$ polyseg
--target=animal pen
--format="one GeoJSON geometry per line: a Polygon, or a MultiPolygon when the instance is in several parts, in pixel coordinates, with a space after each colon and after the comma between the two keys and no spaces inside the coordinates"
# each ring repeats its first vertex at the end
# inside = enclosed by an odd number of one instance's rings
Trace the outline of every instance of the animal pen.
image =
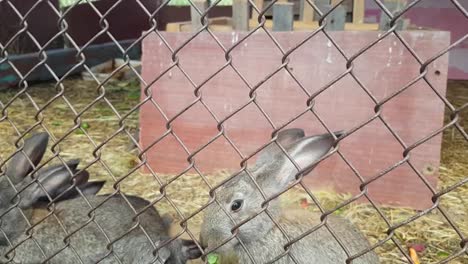
{"type": "Polygon", "coordinates": [[[153,0],[0,0],[0,263],[186,263],[260,263],[332,263],[314,256],[336,254],[342,263],[468,263],[468,135],[465,129],[468,119],[468,0],[305,0],[295,1],[231,0],[153,0]],[[244,235],[258,219],[277,231],[282,239],[262,241],[277,250],[266,258],[247,241],[260,241],[268,234],[244,235]],[[245,191],[244,181],[261,195],[256,208],[244,218],[238,215],[255,202],[234,197],[245,191]],[[334,218],[349,221],[368,243],[359,243],[342,234],[334,218]],[[212,238],[206,227],[218,222],[229,223],[223,236],[212,238]],[[301,150],[311,140],[330,147],[321,154],[301,150]],[[320,254],[300,244],[310,238],[324,245],[320,254]],[[222,253],[233,243],[246,254],[246,258],[222,253]],[[45,235],[52,222],[58,227],[49,236],[45,235]],[[209,208],[214,206],[225,208],[214,215],[209,208]],[[285,171],[293,171],[288,182],[283,182],[285,171]],[[261,181],[278,180],[266,188],[261,181]],[[228,194],[229,190],[242,185],[244,189],[228,194]],[[280,203],[281,217],[273,208],[280,203]],[[290,233],[306,223],[299,233],[290,233]],[[301,256],[313,256],[305,262],[301,256]]]}

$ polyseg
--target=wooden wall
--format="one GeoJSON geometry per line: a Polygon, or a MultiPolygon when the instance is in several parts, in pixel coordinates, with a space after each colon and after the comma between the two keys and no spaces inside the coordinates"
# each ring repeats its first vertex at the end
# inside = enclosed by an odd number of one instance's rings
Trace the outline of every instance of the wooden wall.
{"type": "MultiPolygon", "coordinates": [[[[198,151],[194,161],[203,173],[212,173],[222,169],[238,170],[241,159],[226,139],[220,138],[199,152],[200,148],[218,134],[217,123],[199,101],[186,111],[180,112],[195,100],[194,88],[178,69],[172,69],[150,87],[154,100],[168,119],[178,116],[170,125],[191,153],[198,151]]],[[[420,67],[395,37],[388,37],[355,60],[353,71],[378,101],[390,95],[418,76],[420,67]]],[[[431,89],[421,80],[407,90],[385,104],[381,116],[408,146],[442,126],[444,105],[431,89]]],[[[365,179],[369,179],[401,160],[404,149],[394,138],[383,123],[376,119],[341,142],[340,147],[343,153],[365,179]]],[[[373,117],[375,104],[348,74],[316,98],[315,110],[331,130],[350,130],[373,117]]],[[[309,93],[316,91],[345,71],[346,61],[324,36],[319,34],[290,55],[288,67],[309,93]]],[[[256,101],[269,116],[276,127],[280,126],[306,109],[307,96],[285,70],[281,70],[257,89],[256,101]]],[[[369,185],[370,197],[381,203],[402,206],[409,206],[420,209],[431,204],[429,191],[408,165],[404,164],[369,185]]],[[[233,63],[251,86],[258,83],[281,65],[282,54],[264,33],[256,33],[232,51],[233,63]]],[[[220,121],[249,101],[249,89],[231,68],[227,68],[205,84],[201,90],[204,101],[220,121]]],[[[273,129],[255,105],[250,104],[224,123],[225,132],[240,151],[246,156],[268,141],[273,129]]],[[[187,72],[196,84],[200,84],[226,62],[223,52],[207,34],[201,34],[178,53],[181,67],[187,72]]],[[[312,189],[333,188],[339,191],[358,193],[360,182],[351,170],[338,155],[334,155],[320,164],[307,178],[307,182],[312,189]]],[[[147,151],[149,163],[156,173],[180,173],[188,166],[187,155],[170,134],[147,151]]],[[[149,84],[171,64],[171,54],[155,34],[143,41],[143,77],[149,84]]],[[[441,136],[436,137],[411,151],[411,161],[435,187],[437,183],[437,169],[439,165],[441,136]]],[[[167,122],[151,101],[141,108],[141,144],[147,147],[165,133],[167,122]]],[[[427,58],[448,44],[450,35],[446,32],[404,32],[404,37],[419,53],[422,58],[427,58]]],[[[379,32],[332,32],[332,36],[348,56],[356,52],[366,44],[377,38],[379,32]]],[[[448,56],[444,55],[430,66],[428,78],[441,94],[445,95],[448,56]]],[[[308,134],[321,133],[325,130],[315,116],[308,112],[287,127],[303,127],[308,134]]],[[[285,32],[273,34],[284,49],[290,48],[307,36],[307,32],[285,32]]],[[[163,33],[173,49],[189,37],[191,33],[163,33]]],[[[227,47],[242,38],[243,33],[224,33],[216,33],[220,41],[227,47]]]]}

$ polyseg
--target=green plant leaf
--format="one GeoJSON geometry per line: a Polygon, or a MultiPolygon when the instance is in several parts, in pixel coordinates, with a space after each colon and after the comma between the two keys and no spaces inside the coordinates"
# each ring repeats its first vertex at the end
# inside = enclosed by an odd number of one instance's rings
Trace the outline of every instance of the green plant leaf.
{"type": "Polygon", "coordinates": [[[89,123],[85,122],[84,122],[81,124],[81,128],[86,130],[90,128],[90,127],[89,123]]]}
{"type": "Polygon", "coordinates": [[[218,261],[219,258],[217,254],[212,254],[214,253],[208,255],[208,263],[211,264],[221,264],[218,261]]]}
{"type": "Polygon", "coordinates": [[[438,257],[441,257],[445,258],[449,256],[451,254],[447,253],[449,252],[439,251],[437,254],[438,257]]]}

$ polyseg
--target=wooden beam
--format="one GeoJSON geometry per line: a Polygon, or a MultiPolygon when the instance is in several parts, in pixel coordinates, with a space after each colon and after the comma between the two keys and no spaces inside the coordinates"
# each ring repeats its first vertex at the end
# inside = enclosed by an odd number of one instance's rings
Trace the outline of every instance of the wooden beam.
{"type": "Polygon", "coordinates": [[[353,18],[352,22],[355,23],[360,23],[358,24],[364,23],[365,9],[365,0],[353,0],[353,18]]]}
{"type": "MultiPolygon", "coordinates": [[[[193,30],[195,31],[199,30],[202,26],[201,20],[201,16],[200,15],[193,6],[189,6],[191,7],[191,21],[193,30]]],[[[194,0],[193,3],[202,13],[206,10],[208,6],[208,2],[205,0],[194,0]]]]}
{"type": "MultiPolygon", "coordinates": [[[[401,10],[406,6],[407,2],[406,0],[385,0],[383,1],[388,10],[393,14],[394,14],[401,10]]],[[[379,25],[379,29],[383,31],[386,31],[390,29],[390,23],[391,19],[382,11],[379,25]]],[[[409,23],[409,22],[401,18],[398,18],[396,26],[396,30],[405,30],[409,23]]]]}
{"type": "Polygon", "coordinates": [[[232,8],[233,16],[233,26],[234,30],[239,31],[248,31],[249,27],[249,19],[248,15],[249,9],[249,5],[248,0],[233,0],[232,8]]]}
{"type": "MultiPolygon", "coordinates": [[[[328,0],[314,0],[314,2],[317,7],[323,14],[327,12],[331,9],[330,1],[328,0]]],[[[314,12],[313,20],[317,21],[320,19],[320,15],[316,12],[314,12]]]]}
{"type": "Polygon", "coordinates": [[[341,5],[337,7],[333,11],[328,17],[327,15],[327,24],[325,28],[327,30],[333,31],[344,30],[345,28],[346,15],[346,11],[344,7],[341,5]]]}
{"type": "MultiPolygon", "coordinates": [[[[300,20],[307,23],[307,22],[311,22],[310,23],[314,21],[314,14],[315,12],[313,8],[307,1],[308,0],[300,0],[300,20]]],[[[312,1],[314,0],[309,0],[312,1]]]]}
{"type": "MultiPolygon", "coordinates": [[[[348,31],[374,31],[378,30],[379,26],[379,24],[373,23],[353,24],[355,23],[345,23],[344,29],[348,31]]],[[[317,21],[309,22],[298,21],[294,21],[294,26],[293,24],[294,31],[309,31],[317,29],[319,27],[317,21]]],[[[249,22],[250,29],[252,29],[259,25],[256,19],[251,19],[249,22]]],[[[265,25],[266,29],[272,29],[273,25],[273,21],[271,20],[266,20],[265,25]]]]}
{"type": "Polygon", "coordinates": [[[360,24],[356,23],[346,23],[345,26],[345,30],[348,31],[377,31],[379,26],[379,24],[373,23],[364,23],[360,24]]]}
{"type": "Polygon", "coordinates": [[[273,31],[292,31],[293,29],[294,18],[293,13],[293,3],[285,2],[278,2],[273,5],[273,31]]]}
{"type": "MultiPolygon", "coordinates": [[[[343,5],[339,5],[334,9],[332,13],[331,13],[326,17],[326,21],[327,23],[325,27],[326,30],[334,31],[339,30],[344,30],[345,26],[346,16],[346,11],[343,5]]],[[[325,13],[332,9],[333,6],[330,4],[328,0],[316,0],[316,4],[322,13],[325,13]]],[[[319,18],[318,14],[316,14],[318,18],[319,18]]]]}
{"type": "MultiPolygon", "coordinates": [[[[209,28],[215,31],[232,31],[231,18],[225,17],[220,18],[211,18],[209,28]]],[[[379,24],[373,23],[365,23],[361,24],[349,23],[345,23],[344,29],[348,31],[375,31],[379,29],[379,24]]],[[[175,22],[167,24],[166,31],[171,32],[183,32],[192,31],[192,26],[190,21],[186,21],[184,22],[175,22]]],[[[295,31],[309,31],[314,30],[318,28],[318,21],[308,22],[298,21],[294,21],[293,27],[295,31]]],[[[250,19],[249,22],[249,28],[251,29],[255,28],[258,24],[257,19],[250,19]]],[[[273,27],[273,20],[266,20],[265,27],[271,30],[273,27]]]]}
{"type": "MultiPolygon", "coordinates": [[[[256,18],[249,20],[249,28],[252,29],[258,26],[259,22],[258,24],[257,18],[256,18]]],[[[273,25],[273,21],[271,19],[267,19],[265,22],[265,27],[268,29],[272,29],[273,25]]]]}
{"type": "Polygon", "coordinates": [[[166,24],[166,31],[169,32],[181,32],[181,23],[170,23],[166,24]]]}
{"type": "MultiPolygon", "coordinates": [[[[264,0],[254,0],[254,3],[257,8],[261,11],[263,10],[264,6],[264,0]]],[[[251,18],[254,19],[256,19],[258,17],[258,13],[252,8],[251,18]]]]}

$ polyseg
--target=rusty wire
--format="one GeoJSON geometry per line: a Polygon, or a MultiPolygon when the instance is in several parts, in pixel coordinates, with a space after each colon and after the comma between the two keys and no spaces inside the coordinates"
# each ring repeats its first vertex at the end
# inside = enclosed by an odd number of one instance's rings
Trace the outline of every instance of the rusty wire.
{"type": "MultiPolygon", "coordinates": [[[[20,78],[19,90],[9,102],[0,102],[2,113],[0,121],[10,123],[19,138],[14,142],[18,150],[0,163],[2,168],[17,152],[22,151],[22,139],[32,130],[41,128],[50,134],[53,142],[52,148],[53,156],[44,163],[46,164],[57,157],[66,167],[58,146],[74,131],[81,130],[86,137],[94,146],[94,160],[86,165],[82,171],[95,164],[103,166],[114,181],[114,191],[108,198],[117,195],[125,196],[120,189],[120,183],[138,169],[145,167],[160,185],[159,197],[150,202],[152,206],[164,199],[170,203],[181,219],[182,231],[173,238],[157,246],[152,242],[155,253],[162,247],[187,232],[192,239],[197,239],[187,227],[187,222],[212,203],[220,203],[216,198],[216,190],[243,172],[247,173],[265,200],[262,204],[262,210],[241,222],[237,223],[225,212],[233,220],[232,236],[222,242],[219,248],[233,239],[238,239],[254,264],[255,262],[248,249],[237,236],[240,227],[262,213],[266,213],[274,224],[279,228],[288,241],[284,246],[284,252],[278,256],[272,256],[271,263],[287,255],[297,263],[290,251],[293,244],[323,226],[331,233],[348,257],[346,263],[350,263],[354,260],[389,241],[393,242],[409,263],[413,263],[404,246],[395,237],[395,230],[435,210],[439,211],[448,223],[460,237],[460,250],[439,263],[447,263],[461,255],[467,254],[467,238],[452,220],[447,212],[440,204],[440,198],[445,194],[466,183],[468,178],[440,191],[436,190],[411,162],[410,155],[412,150],[449,128],[454,127],[468,142],[468,134],[458,122],[460,112],[468,107],[468,103],[460,107],[456,108],[434,88],[427,76],[429,65],[468,38],[468,33],[425,61],[420,58],[415,50],[410,47],[397,29],[397,21],[414,6],[423,0],[414,0],[395,14],[389,11],[380,0],[373,0],[390,19],[390,29],[352,55],[347,55],[325,28],[327,23],[327,17],[346,0],[342,0],[326,12],[322,12],[312,0],[305,0],[320,15],[319,27],[294,46],[285,50],[267,28],[265,14],[278,0],[274,0],[261,10],[256,7],[253,0],[248,1],[257,14],[258,25],[231,46],[225,47],[208,26],[207,14],[222,0],[213,1],[205,11],[199,10],[192,0],[189,0],[191,6],[199,13],[202,27],[195,32],[183,43],[177,47],[171,47],[157,29],[157,15],[171,0],[165,0],[153,13],[149,12],[139,0],[135,0],[146,14],[151,25],[144,34],[128,47],[123,48],[109,31],[108,14],[124,0],[117,0],[105,13],[101,13],[90,0],[81,0],[64,10],[59,10],[47,0],[38,0],[23,16],[10,0],[0,0],[0,3],[6,3],[16,14],[20,20],[21,29],[6,43],[0,43],[0,64],[9,64],[20,78]],[[279,131],[307,113],[312,113],[328,132],[332,133],[326,122],[314,109],[315,98],[346,76],[351,76],[374,104],[374,115],[348,131],[336,140],[334,150],[314,164],[318,163],[335,153],[348,165],[360,182],[360,193],[341,203],[333,209],[326,211],[315,196],[302,181],[306,168],[300,168],[276,140],[279,131]],[[424,81],[451,112],[449,123],[409,146],[381,115],[383,106],[418,81],[424,81]],[[391,35],[395,36],[417,62],[420,66],[420,74],[394,93],[379,101],[353,71],[353,62],[376,44],[391,35]],[[432,194],[432,206],[420,212],[403,222],[393,225],[368,194],[368,185],[400,166],[408,164],[432,194]],[[394,164],[366,180],[339,149],[339,142],[357,131],[374,120],[380,120],[404,150],[402,159],[394,164]],[[125,120],[145,104],[152,104],[166,121],[166,132],[143,149],[139,146],[138,163],[132,170],[117,178],[101,158],[101,150],[107,143],[120,134],[124,134],[133,142],[138,145],[136,140],[126,127],[125,120]],[[289,56],[319,33],[323,33],[346,61],[346,69],[335,78],[311,94],[288,67],[289,56]],[[329,215],[363,197],[373,206],[388,228],[386,237],[365,250],[352,255],[327,221],[329,215]],[[301,89],[307,99],[307,106],[300,114],[293,116],[285,123],[279,126],[275,125],[268,114],[256,100],[256,92],[262,85],[283,68],[301,89]],[[285,192],[298,185],[304,189],[321,212],[321,222],[299,237],[290,237],[281,226],[272,216],[268,209],[269,202],[277,198],[285,192]],[[251,85],[232,62],[232,51],[257,31],[265,32],[282,55],[281,63],[269,74],[256,84],[251,85]],[[296,176],[296,180],[283,191],[268,197],[257,183],[247,167],[247,162],[270,144],[277,144],[299,171],[296,176]],[[204,85],[229,66],[248,88],[249,100],[221,120],[205,102],[201,92],[204,85]],[[254,105],[271,126],[272,139],[252,153],[242,153],[224,129],[224,123],[249,105],[254,105]],[[201,33],[208,33],[224,53],[225,63],[203,81],[197,84],[179,63],[178,53],[201,33]],[[213,187],[196,164],[195,156],[219,138],[224,138],[241,159],[239,171],[213,187]],[[129,51],[154,32],[171,52],[172,63],[148,84],[130,63],[129,51]],[[173,68],[178,69],[192,86],[195,99],[172,117],[168,117],[152,94],[150,87],[173,68]],[[185,218],[181,212],[166,194],[166,187],[190,170],[194,170],[203,180],[210,190],[211,201],[185,218]],[[178,117],[192,108],[196,104],[201,104],[217,125],[218,133],[205,144],[192,151],[188,149],[182,140],[173,129],[172,124],[178,117]],[[143,99],[122,116],[106,97],[106,84],[122,67],[129,67],[136,75],[143,86],[143,99]],[[147,163],[146,152],[167,137],[175,139],[185,152],[188,164],[186,168],[168,181],[163,181],[147,163]],[[100,82],[87,65],[84,50],[102,35],[109,37],[117,46],[125,59],[125,63],[113,71],[107,79],[100,82]],[[101,30],[83,46],[78,46],[67,32],[68,26],[66,16],[71,9],[84,2],[91,7],[100,18],[101,30]],[[119,129],[98,145],[81,126],[81,117],[91,108],[103,100],[119,120],[119,129]],[[76,69],[81,67],[90,74],[97,84],[96,91],[98,95],[92,102],[78,112],[65,96],[63,82],[76,69]],[[60,31],[44,45],[40,45],[34,36],[28,30],[27,17],[40,3],[46,3],[56,14],[59,18],[60,31]],[[44,124],[42,112],[57,99],[63,99],[75,115],[73,127],[62,137],[56,139],[44,124]],[[76,63],[63,77],[58,77],[47,63],[47,54],[44,50],[59,36],[65,37],[76,51],[76,63]],[[28,73],[20,72],[9,59],[8,48],[21,34],[27,34],[38,50],[37,56],[40,60],[28,73]],[[45,67],[53,77],[58,93],[40,108],[29,94],[28,76],[38,67],[45,67]],[[9,118],[8,111],[11,104],[21,96],[25,96],[36,109],[34,116],[36,122],[27,131],[21,132],[9,118]]],[[[30,231],[41,223],[31,224],[25,232],[29,234],[25,240],[11,245],[11,250],[7,254],[13,253],[26,240],[33,240],[42,251],[45,263],[65,249],[74,249],[70,242],[72,236],[90,223],[99,224],[94,221],[94,213],[102,204],[93,207],[88,201],[89,210],[87,223],[75,230],[67,230],[61,225],[67,236],[63,238],[63,248],[51,255],[46,255],[30,231]]],[[[106,236],[108,252],[101,260],[112,255],[116,262],[122,263],[118,256],[114,254],[112,247],[114,243],[137,228],[146,233],[138,218],[148,207],[138,212],[127,199],[127,205],[133,209],[135,226],[120,237],[113,240],[106,236]]],[[[51,199],[48,215],[44,218],[53,217],[61,223],[55,212],[54,201],[51,199]]],[[[468,19],[468,11],[456,0],[450,1],[468,19]]],[[[26,187],[22,190],[17,190],[18,198],[26,187]]],[[[34,169],[32,174],[39,170],[43,165],[34,169]]],[[[75,252],[76,257],[82,262],[81,257],[75,252]]],[[[2,172],[1,177],[9,178],[2,172]]],[[[86,197],[80,192],[83,199],[87,201],[86,197]]],[[[203,252],[205,256],[211,252],[203,252]]],[[[24,219],[28,221],[27,217],[23,214],[24,219]]],[[[6,234],[0,229],[2,235],[6,234]]]]}

